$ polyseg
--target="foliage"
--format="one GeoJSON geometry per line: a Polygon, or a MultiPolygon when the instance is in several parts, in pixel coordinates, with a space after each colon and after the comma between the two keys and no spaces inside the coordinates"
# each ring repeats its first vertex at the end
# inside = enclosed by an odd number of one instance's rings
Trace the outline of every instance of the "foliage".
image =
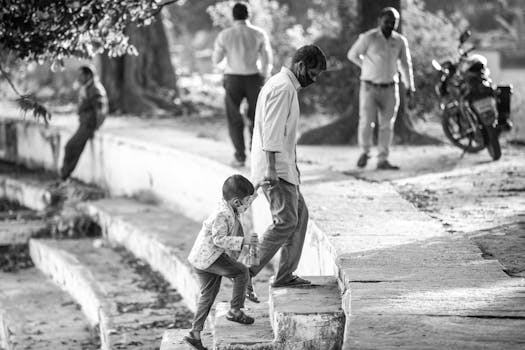
{"type": "Polygon", "coordinates": [[[20,105],[23,110],[32,109],[35,115],[43,117],[47,121],[48,114],[45,108],[32,98],[30,94],[20,94],[14,86],[9,69],[23,62],[35,61],[41,63],[48,61],[52,62],[52,69],[63,64],[63,60],[68,57],[90,58],[99,53],[106,52],[111,56],[120,56],[126,54],[137,54],[136,48],[131,45],[125,31],[127,24],[148,25],[164,6],[178,0],[122,0],[118,1],[96,0],[3,0],[0,9],[0,63],[2,77],[6,79],[20,99],[20,105]]]}
{"type": "Polygon", "coordinates": [[[359,71],[346,57],[348,49],[357,36],[358,32],[358,18],[356,2],[341,0],[325,2],[326,8],[310,13],[312,24],[308,30],[315,39],[315,43],[324,51],[328,60],[328,70],[320,76],[317,83],[305,90],[301,97],[302,109],[306,112],[323,112],[340,116],[349,114],[354,105],[353,101],[356,96],[355,89],[358,85],[359,71]]]}
{"type": "Polygon", "coordinates": [[[416,111],[420,113],[430,112],[435,106],[434,87],[436,74],[431,64],[431,60],[435,59],[439,61],[455,58],[458,42],[459,32],[450,21],[445,18],[425,10],[422,3],[417,0],[408,0],[406,5],[402,10],[403,32],[408,41],[412,57],[415,83],[417,92],[415,98],[416,111]]]}
{"type": "Polygon", "coordinates": [[[117,1],[95,0],[6,0],[0,10],[0,43],[2,43],[2,51],[8,51],[18,59],[42,62],[46,60],[58,61],[71,56],[86,58],[91,57],[106,50],[113,56],[119,56],[125,54],[136,54],[136,50],[128,43],[129,39],[124,32],[127,25],[133,22],[139,25],[149,25],[154,17],[166,3],[161,0],[127,0],[117,1]]]}

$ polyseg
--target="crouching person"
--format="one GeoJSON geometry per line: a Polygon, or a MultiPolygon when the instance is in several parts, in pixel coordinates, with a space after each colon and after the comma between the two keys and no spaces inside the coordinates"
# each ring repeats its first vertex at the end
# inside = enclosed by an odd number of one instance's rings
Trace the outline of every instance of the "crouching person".
{"type": "Polygon", "coordinates": [[[198,350],[208,349],[203,346],[200,335],[207,317],[219,291],[222,277],[230,278],[233,282],[233,290],[230,309],[226,316],[227,320],[247,325],[254,323],[254,319],[243,312],[247,285],[250,279],[248,268],[237,260],[243,245],[256,244],[257,237],[244,237],[244,233],[238,216],[248,209],[254,199],[256,190],[250,181],[241,175],[232,175],[224,182],[222,190],[223,198],[218,207],[207,220],[205,220],[189,255],[188,260],[192,264],[200,282],[200,294],[197,309],[189,335],[184,337],[184,341],[198,350]]]}

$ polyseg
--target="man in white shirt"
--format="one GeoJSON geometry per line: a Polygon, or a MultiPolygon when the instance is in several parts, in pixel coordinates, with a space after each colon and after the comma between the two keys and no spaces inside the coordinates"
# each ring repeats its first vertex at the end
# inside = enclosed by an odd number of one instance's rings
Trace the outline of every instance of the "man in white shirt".
{"type": "Polygon", "coordinates": [[[234,20],[233,26],[220,32],[215,42],[212,60],[216,66],[226,58],[226,65],[223,83],[226,92],[225,103],[229,132],[235,150],[234,159],[230,165],[237,167],[244,166],[246,156],[245,152],[244,121],[239,109],[243,99],[246,98],[248,103],[248,109],[247,113],[250,135],[253,135],[253,124],[257,97],[265,80],[270,74],[272,67],[272,52],[268,37],[264,30],[253,25],[247,20],[249,16],[247,5],[243,3],[236,3],[233,7],[232,12],[234,20]],[[260,59],[260,68],[257,64],[260,59]]]}
{"type": "Polygon", "coordinates": [[[273,286],[289,286],[310,284],[310,282],[292,274],[298,265],[302,250],[308,221],[308,211],[303,197],[299,189],[300,179],[296,156],[296,138],[300,113],[297,91],[315,82],[320,73],[326,70],[326,57],[316,45],[307,45],[298,49],[293,57],[290,68],[283,67],[280,72],[271,77],[263,87],[260,93],[257,104],[251,156],[251,174],[254,181],[267,180],[270,184],[262,188],[270,204],[273,219],[273,223],[264,234],[260,246],[260,265],[249,268],[251,276],[255,276],[271,259],[281,248],[280,261],[273,286]]]}
{"type": "Polygon", "coordinates": [[[409,100],[415,91],[411,59],[407,39],[395,31],[398,27],[400,15],[398,11],[390,6],[382,10],[379,17],[379,27],[368,31],[360,35],[358,39],[350,49],[347,56],[349,60],[361,68],[360,84],[358,142],[363,151],[357,162],[358,167],[365,167],[369,158],[370,149],[372,145],[373,127],[377,118],[379,126],[378,141],[378,158],[377,169],[398,170],[398,166],[393,165],[388,162],[389,148],[393,138],[393,128],[399,105],[398,68],[400,69],[409,100]]]}

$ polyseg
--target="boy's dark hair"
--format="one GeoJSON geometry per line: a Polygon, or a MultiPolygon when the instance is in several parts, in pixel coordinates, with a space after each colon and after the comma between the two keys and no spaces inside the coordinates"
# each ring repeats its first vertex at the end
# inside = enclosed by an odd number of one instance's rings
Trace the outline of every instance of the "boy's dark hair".
{"type": "Polygon", "coordinates": [[[326,56],[318,46],[314,45],[305,45],[296,51],[292,58],[292,64],[299,62],[303,62],[307,68],[311,69],[315,68],[319,68],[322,70],[326,70],[327,65],[326,60],[326,56]]]}
{"type": "Polygon", "coordinates": [[[247,5],[243,3],[239,2],[233,6],[232,13],[234,20],[245,20],[248,18],[249,14],[247,5]]]}
{"type": "Polygon", "coordinates": [[[80,67],[79,66],[79,70],[84,74],[88,75],[92,77],[94,77],[95,73],[95,71],[94,67],[88,65],[84,65],[80,67]]]}
{"type": "Polygon", "coordinates": [[[238,173],[227,178],[224,183],[222,188],[223,196],[223,200],[230,200],[234,198],[238,198],[241,199],[247,196],[253,195],[255,190],[253,185],[248,179],[238,173]]]}

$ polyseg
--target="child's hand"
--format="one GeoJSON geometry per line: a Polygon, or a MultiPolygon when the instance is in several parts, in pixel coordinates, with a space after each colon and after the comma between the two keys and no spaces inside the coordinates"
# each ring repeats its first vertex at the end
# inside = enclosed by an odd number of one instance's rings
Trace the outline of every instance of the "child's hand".
{"type": "Polygon", "coordinates": [[[257,245],[258,243],[258,237],[255,233],[249,236],[244,236],[244,239],[243,244],[246,245],[257,245]]]}

